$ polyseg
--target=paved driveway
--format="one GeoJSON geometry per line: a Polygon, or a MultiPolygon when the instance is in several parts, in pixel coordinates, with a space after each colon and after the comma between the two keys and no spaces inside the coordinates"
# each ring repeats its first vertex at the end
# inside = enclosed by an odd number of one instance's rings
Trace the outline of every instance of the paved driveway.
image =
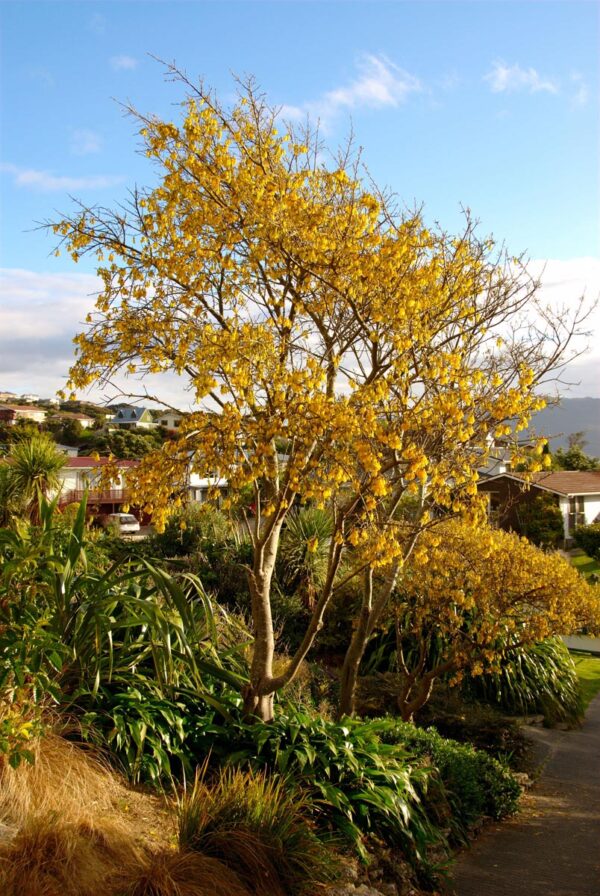
{"type": "Polygon", "coordinates": [[[461,854],[456,862],[454,883],[457,896],[600,896],[600,694],[589,706],[586,720],[581,730],[567,731],[532,729],[531,736],[548,757],[540,778],[524,799],[521,811],[509,822],[490,826],[468,851],[461,854]]]}

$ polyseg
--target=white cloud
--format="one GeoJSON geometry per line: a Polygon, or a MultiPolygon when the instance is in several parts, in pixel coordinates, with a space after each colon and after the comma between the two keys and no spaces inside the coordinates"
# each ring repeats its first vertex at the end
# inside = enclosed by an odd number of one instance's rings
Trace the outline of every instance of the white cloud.
{"type": "Polygon", "coordinates": [[[492,92],[496,93],[525,91],[530,93],[545,92],[553,94],[559,93],[559,87],[558,82],[552,79],[543,77],[532,67],[525,69],[518,65],[508,66],[498,60],[493,66],[490,72],[484,76],[484,80],[489,81],[492,92]]]}
{"type": "Polygon", "coordinates": [[[581,353],[569,365],[563,377],[566,382],[574,384],[567,391],[560,389],[569,397],[600,397],[600,378],[598,374],[600,367],[600,303],[593,307],[600,299],[600,258],[584,257],[572,259],[532,260],[528,265],[528,269],[532,276],[541,281],[540,298],[551,308],[557,312],[573,310],[579,298],[584,295],[586,307],[591,311],[583,326],[587,334],[576,337],[570,347],[574,353],[581,353]]]}
{"type": "Polygon", "coordinates": [[[571,76],[571,80],[574,92],[571,99],[574,106],[581,107],[586,106],[589,99],[589,89],[582,75],[578,73],[573,73],[571,76]]]}
{"type": "MultiPolygon", "coordinates": [[[[85,316],[94,308],[94,296],[101,289],[102,281],[96,275],[76,273],[41,273],[23,269],[0,269],[0,389],[19,393],[32,392],[48,398],[65,386],[68,371],[74,360],[73,337],[84,329],[85,316]]],[[[189,405],[189,396],[185,390],[185,383],[174,374],[147,377],[142,384],[132,378],[118,377],[112,387],[95,386],[87,394],[90,400],[103,401],[115,397],[118,389],[128,392],[142,394],[146,391],[159,396],[167,403],[184,408],[189,405]]]]}
{"type": "Polygon", "coordinates": [[[92,154],[100,152],[102,145],[102,139],[99,134],[89,129],[77,129],[72,132],[70,148],[73,154],[80,156],[92,154]]]}
{"type": "Polygon", "coordinates": [[[334,88],[315,100],[306,102],[300,106],[284,105],[280,113],[284,119],[296,120],[309,115],[320,119],[321,123],[326,125],[342,111],[372,108],[396,107],[407,100],[410,94],[423,91],[422,82],[415,76],[398,66],[386,57],[367,54],[360,59],[358,66],[359,75],[347,85],[334,88]]]}
{"type": "Polygon", "coordinates": [[[104,35],[106,31],[106,20],[104,16],[98,13],[94,13],[90,19],[88,27],[94,33],[98,35],[104,35]]]}
{"type": "MultiPolygon", "coordinates": [[[[95,291],[100,290],[101,282],[95,275],[75,273],[49,274],[20,269],[0,269],[0,388],[20,394],[29,391],[45,396],[53,394],[64,385],[68,370],[74,359],[72,339],[83,327],[86,314],[93,309],[95,291]]],[[[542,281],[540,297],[554,308],[572,307],[581,294],[585,293],[590,301],[600,296],[600,258],[576,258],[567,260],[535,260],[529,263],[529,272],[542,281]]],[[[582,350],[588,342],[593,349],[570,364],[564,379],[576,383],[566,394],[570,397],[600,397],[600,379],[597,374],[600,364],[600,309],[596,309],[586,325],[593,335],[589,339],[581,338],[574,347],[582,350]]],[[[174,374],[165,374],[158,377],[149,377],[141,383],[120,376],[114,384],[126,392],[143,394],[145,389],[173,405],[183,407],[188,406],[190,397],[185,390],[185,381],[174,374]]],[[[114,395],[114,390],[98,386],[90,391],[91,400],[99,400],[114,395]]]]}
{"type": "Polygon", "coordinates": [[[136,68],[138,64],[138,60],[131,56],[123,54],[111,57],[109,63],[112,69],[116,71],[127,70],[132,70],[136,68]]]}
{"type": "Polygon", "coordinates": [[[16,186],[23,187],[44,192],[65,191],[73,191],[91,189],[102,189],[114,186],[123,182],[124,176],[107,175],[71,176],[55,175],[47,171],[23,168],[10,163],[0,163],[0,170],[13,176],[13,181],[16,186]]]}

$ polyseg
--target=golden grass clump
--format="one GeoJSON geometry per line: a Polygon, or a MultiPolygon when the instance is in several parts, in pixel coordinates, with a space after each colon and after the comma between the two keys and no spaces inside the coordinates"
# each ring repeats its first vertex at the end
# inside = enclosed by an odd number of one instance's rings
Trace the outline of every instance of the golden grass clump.
{"type": "Polygon", "coordinates": [[[232,868],[254,896],[309,896],[337,877],[338,865],[335,853],[318,838],[309,820],[307,800],[282,777],[229,768],[221,769],[214,779],[208,783],[205,766],[197,774],[193,789],[183,797],[179,807],[179,841],[181,850],[190,849],[217,859],[232,868]]]}
{"type": "Polygon", "coordinates": [[[6,764],[0,767],[0,824],[19,829],[30,817],[55,812],[63,819],[79,818],[84,807],[87,814],[97,816],[111,813],[115,807],[123,787],[118,777],[101,763],[93,754],[55,734],[47,733],[29,746],[34,756],[34,763],[22,762],[15,770],[6,764]]]}
{"type": "Polygon", "coordinates": [[[149,856],[144,866],[136,873],[135,877],[123,891],[123,896],[250,896],[249,892],[242,884],[238,876],[233,871],[217,860],[188,851],[178,852],[164,850],[149,856]]]}
{"type": "Polygon", "coordinates": [[[122,883],[142,860],[141,854],[121,826],[113,826],[105,821],[99,829],[87,818],[62,820],[53,812],[42,815],[30,816],[13,838],[0,843],[0,892],[5,896],[94,896],[118,891],[122,883]]]}

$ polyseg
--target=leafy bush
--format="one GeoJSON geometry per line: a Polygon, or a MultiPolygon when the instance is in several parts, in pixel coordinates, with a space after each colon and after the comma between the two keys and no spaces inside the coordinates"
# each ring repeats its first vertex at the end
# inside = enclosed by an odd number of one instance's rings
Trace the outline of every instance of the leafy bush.
{"type": "Polygon", "coordinates": [[[424,810],[423,801],[432,773],[429,764],[414,762],[402,745],[381,743],[377,730],[368,723],[352,720],[340,724],[313,717],[289,707],[268,724],[257,722],[250,724],[244,722],[200,724],[191,738],[198,758],[211,756],[211,761],[268,770],[288,776],[308,793],[316,808],[316,818],[322,829],[338,831],[351,842],[359,854],[366,857],[363,840],[366,834],[374,834],[391,846],[398,848],[418,866],[425,862],[428,846],[444,841],[440,832],[424,810]]]}
{"type": "Polygon", "coordinates": [[[466,685],[476,697],[513,714],[543,713],[547,724],[559,722],[576,722],[583,716],[583,707],[576,669],[568,650],[560,639],[549,639],[541,643],[511,651],[501,663],[499,671],[471,678],[466,685]]]}
{"type": "Polygon", "coordinates": [[[333,531],[333,520],[330,513],[323,509],[309,506],[289,515],[282,535],[276,572],[279,580],[286,593],[299,595],[308,608],[313,605],[318,587],[323,583],[327,569],[330,544],[333,531]]]}
{"type": "Polygon", "coordinates": [[[43,706],[50,704],[100,726],[134,780],[145,774],[153,778],[170,773],[170,756],[183,762],[181,716],[190,715],[192,708],[212,706],[228,716],[228,687],[239,690],[245,679],[245,665],[240,646],[244,639],[238,622],[227,635],[227,615],[210,601],[197,578],[187,573],[176,578],[148,562],[112,564],[105,570],[94,570],[87,564],[84,502],[80,507],[67,540],[57,537],[52,504],[41,502],[42,526],[22,526],[0,533],[0,558],[4,561],[0,581],[0,696],[4,704],[14,702],[15,691],[26,686],[29,704],[43,706]]]}
{"type": "Polygon", "coordinates": [[[589,557],[600,560],[600,523],[593,523],[588,525],[577,527],[573,533],[573,539],[576,545],[586,553],[589,557]]]}
{"type": "Polygon", "coordinates": [[[225,515],[208,505],[202,504],[190,504],[168,518],[163,532],[154,534],[152,538],[152,546],[158,556],[167,557],[185,556],[201,552],[208,548],[221,548],[230,543],[232,539],[231,524],[225,515]]]}
{"type": "Polygon", "coordinates": [[[506,766],[486,753],[471,746],[443,737],[433,728],[426,730],[392,718],[387,718],[370,723],[384,743],[399,744],[415,756],[426,756],[437,770],[445,788],[445,793],[452,811],[450,822],[455,839],[464,839],[470,827],[486,816],[497,820],[515,812],[521,790],[515,778],[506,766]]]}
{"type": "Polygon", "coordinates": [[[274,896],[310,896],[318,885],[332,881],[337,875],[336,857],[317,836],[309,819],[310,807],[306,799],[281,776],[231,768],[221,769],[215,779],[207,783],[205,769],[198,774],[190,792],[183,797],[179,811],[179,844],[181,849],[194,851],[220,861],[233,869],[252,893],[268,893],[274,896]]]}
{"type": "Polygon", "coordinates": [[[532,543],[539,546],[556,547],[561,545],[564,538],[564,524],[561,511],[554,496],[546,494],[537,497],[533,500],[522,504],[518,509],[518,518],[521,534],[528,538],[532,543]]]}

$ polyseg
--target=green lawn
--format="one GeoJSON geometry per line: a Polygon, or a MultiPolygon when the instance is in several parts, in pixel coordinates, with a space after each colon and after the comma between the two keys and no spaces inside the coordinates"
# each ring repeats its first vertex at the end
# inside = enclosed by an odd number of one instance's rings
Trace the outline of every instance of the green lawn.
{"type": "Polygon", "coordinates": [[[581,550],[577,550],[577,552],[573,552],[570,557],[571,564],[582,574],[587,577],[588,576],[595,573],[600,575],[600,561],[591,558],[581,550]]]}
{"type": "Polygon", "coordinates": [[[576,667],[578,677],[580,682],[583,701],[586,708],[593,698],[600,690],[600,657],[593,657],[589,655],[572,653],[572,657],[576,667]]]}

